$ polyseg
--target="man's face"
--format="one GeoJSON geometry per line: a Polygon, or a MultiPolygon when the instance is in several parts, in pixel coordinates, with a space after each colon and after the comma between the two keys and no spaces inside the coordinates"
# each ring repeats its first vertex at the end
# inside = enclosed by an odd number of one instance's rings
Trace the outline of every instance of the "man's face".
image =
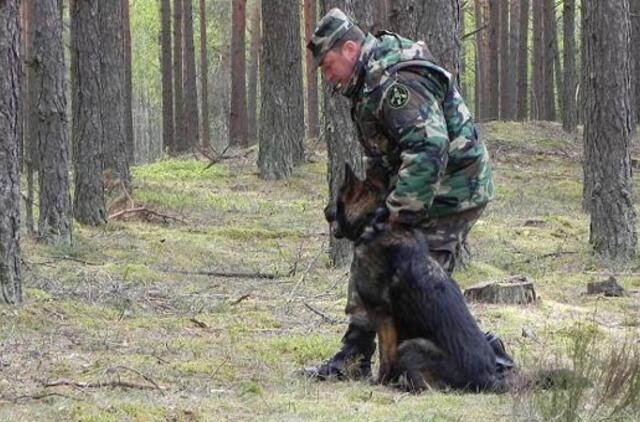
{"type": "Polygon", "coordinates": [[[325,55],[321,63],[322,70],[325,78],[328,82],[337,85],[344,85],[348,83],[360,53],[360,46],[356,43],[352,41],[347,41],[338,49],[330,49],[325,55]]]}

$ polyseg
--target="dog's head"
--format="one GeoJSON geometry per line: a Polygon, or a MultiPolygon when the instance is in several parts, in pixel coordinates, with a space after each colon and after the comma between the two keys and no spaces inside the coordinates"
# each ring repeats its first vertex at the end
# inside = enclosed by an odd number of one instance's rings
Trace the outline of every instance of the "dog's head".
{"type": "Polygon", "coordinates": [[[370,165],[365,180],[359,180],[349,165],[345,163],[345,174],[344,181],[332,203],[325,208],[325,217],[330,224],[333,235],[337,238],[346,238],[354,241],[358,239],[363,232],[367,224],[371,222],[377,208],[383,204],[387,187],[387,176],[381,165],[370,165]]]}

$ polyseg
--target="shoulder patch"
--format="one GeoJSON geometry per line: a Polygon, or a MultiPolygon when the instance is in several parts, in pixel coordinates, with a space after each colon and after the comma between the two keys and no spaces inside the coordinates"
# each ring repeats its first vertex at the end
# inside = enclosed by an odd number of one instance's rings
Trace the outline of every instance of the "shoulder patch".
{"type": "Polygon", "coordinates": [[[403,107],[408,103],[410,98],[410,94],[408,88],[404,84],[400,83],[394,83],[388,90],[386,96],[386,100],[390,107],[394,109],[399,109],[403,107]]]}

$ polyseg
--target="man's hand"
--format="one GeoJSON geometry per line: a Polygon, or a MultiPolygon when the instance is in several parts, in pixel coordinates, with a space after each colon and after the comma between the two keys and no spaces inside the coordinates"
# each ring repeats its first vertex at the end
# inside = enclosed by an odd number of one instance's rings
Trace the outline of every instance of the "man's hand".
{"type": "Polygon", "coordinates": [[[371,225],[376,231],[381,231],[385,229],[397,227],[399,223],[399,219],[397,214],[392,212],[385,206],[381,206],[376,209],[371,225]]]}

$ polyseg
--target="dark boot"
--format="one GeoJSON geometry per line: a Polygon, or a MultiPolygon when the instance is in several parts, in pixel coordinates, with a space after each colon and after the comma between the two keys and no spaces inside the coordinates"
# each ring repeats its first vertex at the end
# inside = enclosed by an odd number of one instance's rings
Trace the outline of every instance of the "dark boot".
{"type": "Polygon", "coordinates": [[[375,345],[374,340],[376,335],[375,331],[369,330],[352,324],[351,323],[342,339],[342,347],[332,358],[323,363],[313,367],[304,368],[303,373],[307,376],[319,380],[325,380],[329,378],[344,379],[357,379],[369,377],[371,374],[371,358],[375,350],[375,345]]]}

